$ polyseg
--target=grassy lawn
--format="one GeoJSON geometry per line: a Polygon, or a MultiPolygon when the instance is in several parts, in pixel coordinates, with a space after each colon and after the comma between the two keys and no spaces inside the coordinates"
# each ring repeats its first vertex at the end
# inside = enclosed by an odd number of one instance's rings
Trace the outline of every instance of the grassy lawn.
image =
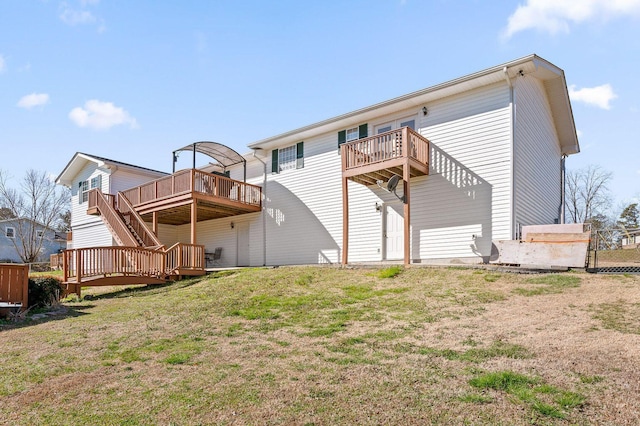
{"type": "Polygon", "coordinates": [[[330,267],[283,267],[272,269],[245,269],[153,287],[83,289],[84,301],[65,301],[66,313],[16,324],[0,321],[0,419],[7,424],[193,425],[206,424],[332,425],[343,424],[640,424],[640,277],[579,274],[520,275],[473,269],[437,268],[342,269],[330,267]]]}

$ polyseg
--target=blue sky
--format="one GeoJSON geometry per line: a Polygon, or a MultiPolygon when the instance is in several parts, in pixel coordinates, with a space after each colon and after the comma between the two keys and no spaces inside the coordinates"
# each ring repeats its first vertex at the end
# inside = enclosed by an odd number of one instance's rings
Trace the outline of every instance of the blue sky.
{"type": "Polygon", "coordinates": [[[0,5],[0,143],[4,152],[0,169],[19,179],[26,169],[46,170],[56,177],[77,150],[160,170],[171,171],[171,151],[198,140],[220,141],[245,154],[246,144],[534,53],[565,70],[582,152],[567,159],[570,170],[595,163],[615,174],[611,186],[616,206],[640,198],[640,84],[637,73],[640,62],[640,0],[616,0],[424,1],[412,0],[316,1],[247,1],[1,0],[0,5]]]}

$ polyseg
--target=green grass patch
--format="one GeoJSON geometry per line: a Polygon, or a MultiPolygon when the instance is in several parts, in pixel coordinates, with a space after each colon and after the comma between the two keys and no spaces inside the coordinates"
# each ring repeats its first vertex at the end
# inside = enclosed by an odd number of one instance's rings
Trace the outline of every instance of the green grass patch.
{"type": "Polygon", "coordinates": [[[524,347],[519,345],[506,343],[501,341],[495,341],[492,345],[486,348],[481,348],[475,347],[461,352],[449,349],[420,348],[417,352],[423,355],[432,355],[445,358],[449,360],[466,361],[464,362],[480,363],[490,359],[502,357],[516,359],[524,359],[533,357],[530,351],[524,347]]]}
{"type": "Polygon", "coordinates": [[[510,371],[501,371],[490,373],[483,373],[471,379],[468,384],[479,389],[491,389],[507,393],[521,403],[528,405],[533,411],[540,415],[553,418],[564,419],[570,411],[585,404],[586,397],[577,393],[560,389],[542,382],[540,378],[528,376],[510,371]]]}
{"type": "Polygon", "coordinates": [[[594,319],[600,320],[604,328],[609,329],[628,334],[640,334],[640,303],[629,303],[623,300],[617,300],[616,302],[599,304],[590,306],[590,310],[594,319]]]}
{"type": "Polygon", "coordinates": [[[384,279],[389,278],[393,278],[399,275],[403,270],[404,269],[400,266],[395,265],[390,267],[380,270],[377,274],[378,277],[384,279]]]}
{"type": "Polygon", "coordinates": [[[517,287],[513,289],[513,293],[525,296],[532,296],[563,293],[566,289],[579,287],[581,282],[581,278],[574,275],[566,274],[550,274],[539,277],[530,278],[525,281],[526,287],[517,287]]]}

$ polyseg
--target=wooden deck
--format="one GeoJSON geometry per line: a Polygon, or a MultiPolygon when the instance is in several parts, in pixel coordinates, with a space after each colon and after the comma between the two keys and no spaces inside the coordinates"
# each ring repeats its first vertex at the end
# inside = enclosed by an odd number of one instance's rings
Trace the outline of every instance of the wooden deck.
{"type": "Polygon", "coordinates": [[[67,293],[76,293],[80,297],[80,287],[85,286],[97,286],[143,284],[159,284],[183,276],[205,275],[204,246],[184,243],[178,243],[167,249],[153,249],[141,247],[98,247],[64,250],[64,277],[63,281],[67,286],[67,293]]]}
{"type": "Polygon", "coordinates": [[[164,177],[121,192],[145,222],[152,222],[154,213],[158,223],[176,225],[186,224],[192,222],[192,215],[191,206],[195,203],[197,209],[196,213],[197,221],[201,221],[261,211],[262,193],[261,187],[214,174],[203,172],[194,168],[177,172],[170,176],[164,177]]]}
{"type": "Polygon", "coordinates": [[[355,141],[343,144],[341,148],[341,153],[343,162],[342,171],[343,177],[364,185],[374,185],[378,180],[387,181],[394,175],[403,176],[403,167],[408,164],[410,177],[429,175],[429,141],[418,133],[407,127],[399,129],[390,131],[355,141]]]}

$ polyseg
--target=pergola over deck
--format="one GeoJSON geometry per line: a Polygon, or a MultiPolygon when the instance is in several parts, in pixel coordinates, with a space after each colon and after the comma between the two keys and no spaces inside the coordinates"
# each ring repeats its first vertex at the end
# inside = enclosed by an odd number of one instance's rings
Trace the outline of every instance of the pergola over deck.
{"type": "Polygon", "coordinates": [[[343,207],[343,253],[342,264],[348,264],[348,245],[349,223],[348,200],[348,179],[367,186],[377,184],[380,180],[385,182],[395,175],[402,177],[404,184],[404,264],[408,265],[410,261],[410,177],[429,175],[429,141],[417,132],[407,127],[397,129],[347,143],[341,145],[342,169],[343,207]]]}
{"type": "Polygon", "coordinates": [[[246,181],[246,159],[233,149],[225,145],[216,142],[208,141],[200,141],[185,146],[174,151],[173,152],[173,173],[175,173],[175,164],[177,160],[177,153],[184,151],[188,151],[193,153],[193,159],[192,168],[196,170],[196,153],[200,153],[208,156],[212,158],[217,162],[213,164],[219,167],[224,175],[227,170],[227,168],[237,164],[243,164],[244,168],[243,181],[246,181]]]}

